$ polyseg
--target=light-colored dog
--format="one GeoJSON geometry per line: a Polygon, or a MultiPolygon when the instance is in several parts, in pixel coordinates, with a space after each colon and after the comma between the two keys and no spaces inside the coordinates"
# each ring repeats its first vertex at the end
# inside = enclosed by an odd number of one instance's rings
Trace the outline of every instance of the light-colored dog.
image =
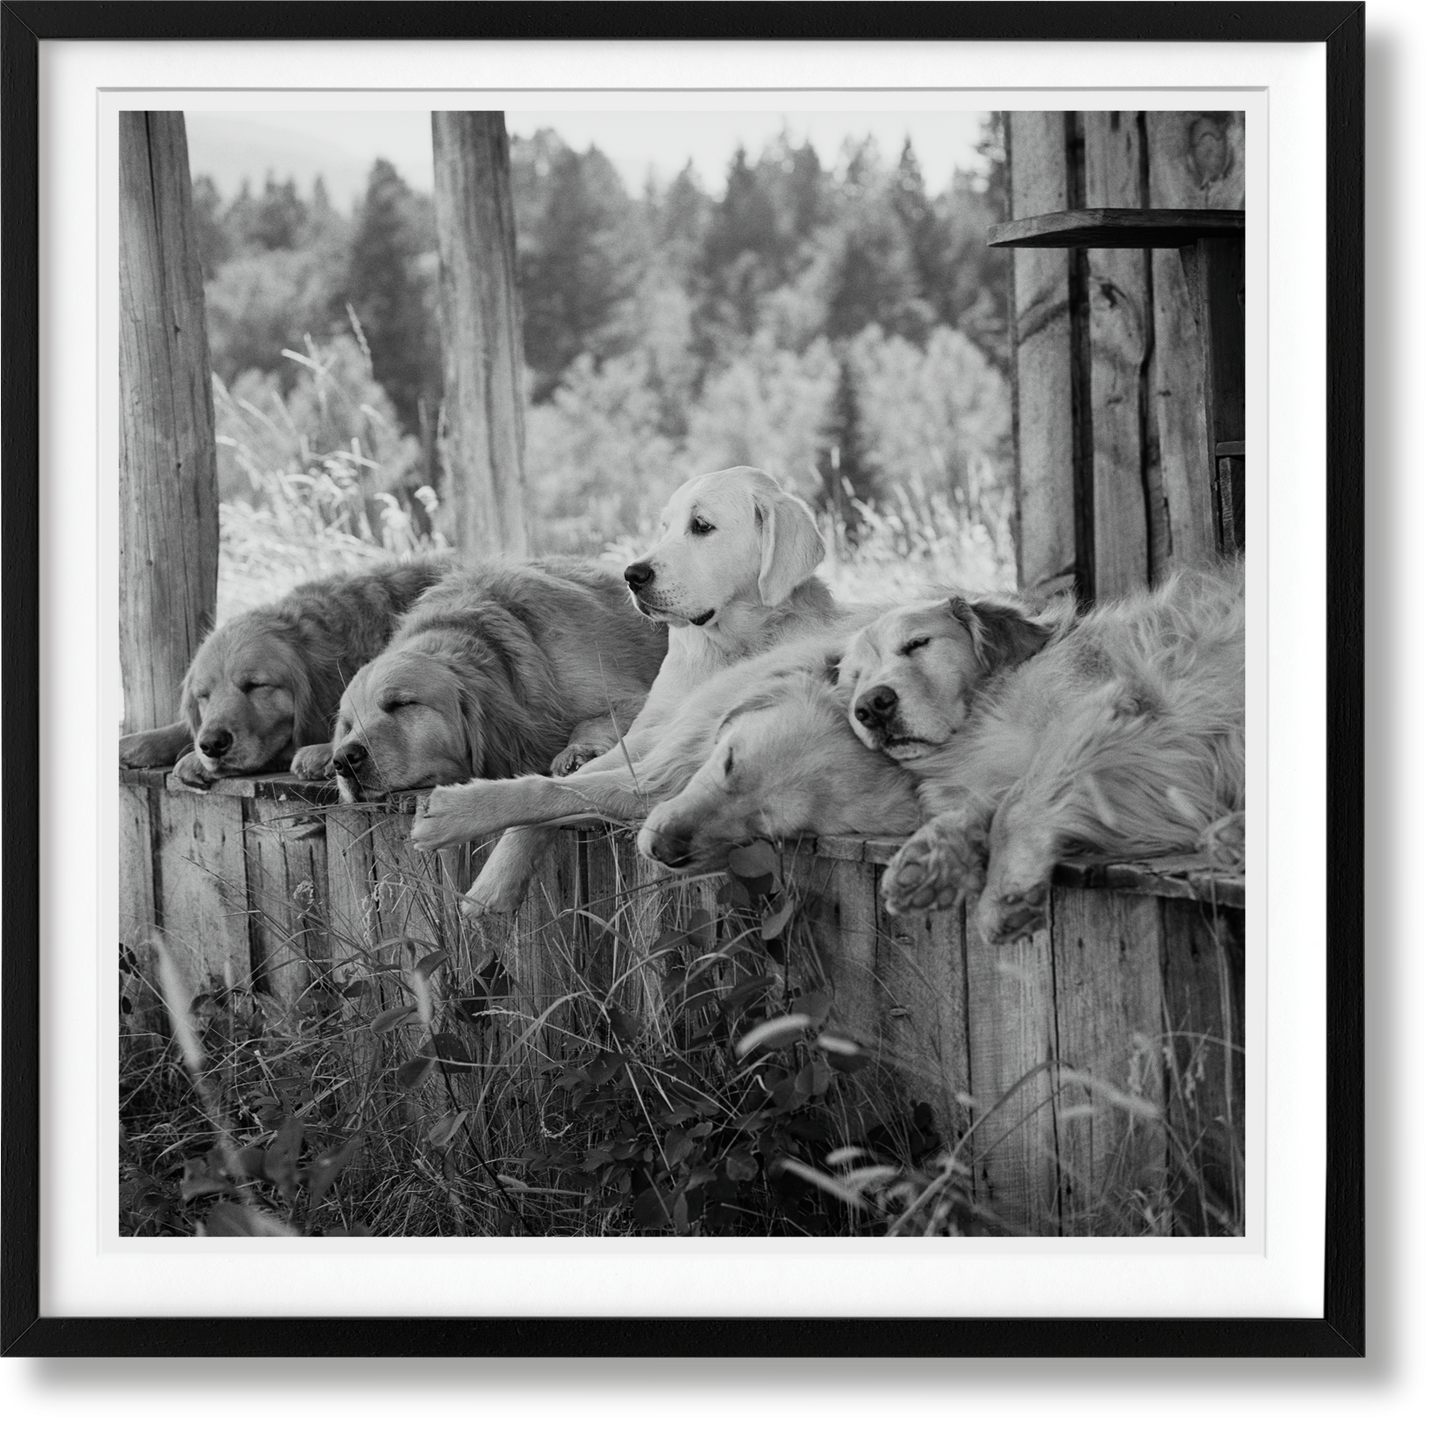
{"type": "Polygon", "coordinates": [[[770,680],[755,682],[714,726],[711,751],[680,793],[652,808],[639,835],[638,848],[646,857],[676,870],[699,873],[723,869],[732,850],[761,839],[778,840],[803,834],[903,834],[913,832],[923,817],[907,770],[858,742],[850,729],[846,708],[835,681],[836,671],[809,665],[770,680]]]}
{"type": "Polygon", "coordinates": [[[1103,605],[1077,620],[1067,606],[1032,613],[1012,600],[953,600],[898,608],[853,637],[840,668],[855,732],[865,744],[896,759],[915,776],[928,823],[895,855],[881,888],[890,910],[941,908],[976,899],[980,929],[990,942],[1019,940],[1045,921],[1052,868],[1064,855],[1085,854],[1120,860],[1194,850],[1221,824],[1242,821],[1244,790],[1244,602],[1242,565],[1216,571],[1180,573],[1154,591],[1103,605]]]}
{"type": "MultiPolygon", "coordinates": [[[[624,573],[639,612],[669,627],[669,649],[644,706],[621,744],[568,777],[503,796],[488,782],[437,788],[419,808],[412,836],[426,850],[484,837],[498,830],[497,812],[511,813],[502,826],[542,823],[561,816],[598,813],[639,817],[632,770],[665,740],[670,726],[691,695],[716,674],[783,641],[829,628],[839,616],[827,587],[812,576],[825,551],[810,510],[759,469],[735,468],[691,479],[674,494],[663,511],[664,531],[658,543],[624,573]]],[[[485,911],[516,911],[533,869],[555,834],[535,828],[508,833],[498,844],[468,896],[485,911]]]]}
{"type": "MultiPolygon", "coordinates": [[[[763,822],[774,823],[767,835],[790,835],[814,817],[834,830],[854,830],[866,820],[868,830],[908,831],[919,816],[908,775],[855,742],[832,680],[847,637],[866,617],[861,616],[781,645],[718,673],[684,699],[669,722],[656,730],[656,740],[620,771],[590,766],[564,778],[528,777],[470,784],[464,789],[471,797],[455,827],[445,825],[454,814],[430,817],[418,845],[433,850],[518,825],[599,816],[622,822],[640,822],[660,804],[683,793],[701,770],[712,764],[723,784],[736,779],[739,802],[723,814],[715,835],[721,843],[730,831],[764,836],[763,822]],[[821,784],[815,794],[805,789],[808,778],[818,776],[817,762],[836,765],[836,791],[821,784]],[[864,811],[869,793],[880,797],[881,814],[864,811]],[[820,745],[814,758],[795,749],[798,741],[820,745]],[[775,782],[766,771],[770,756],[781,764],[775,782]],[[879,816],[895,825],[879,829],[879,816]],[[767,718],[755,724],[747,720],[756,714],[767,718]]],[[[660,861],[681,853],[681,836],[674,833],[675,846],[655,849],[660,861]]]]}
{"type": "Polygon", "coordinates": [[[568,771],[610,747],[640,711],[666,650],[665,636],[635,613],[621,578],[597,563],[565,558],[542,558],[524,562],[479,564],[460,570],[431,589],[406,616],[388,647],[354,676],[340,700],[332,760],[342,798],[352,801],[400,789],[532,772],[568,771]]]}

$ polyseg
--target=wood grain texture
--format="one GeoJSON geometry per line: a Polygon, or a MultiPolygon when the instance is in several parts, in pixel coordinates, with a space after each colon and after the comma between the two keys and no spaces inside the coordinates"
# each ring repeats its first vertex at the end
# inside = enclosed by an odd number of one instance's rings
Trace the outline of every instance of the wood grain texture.
{"type": "Polygon", "coordinates": [[[257,798],[244,802],[244,841],[253,982],[288,1005],[298,1002],[319,976],[329,975],[331,940],[325,927],[331,906],[328,891],[328,862],[325,827],[304,804],[269,798],[257,798]]]}
{"type": "Polygon", "coordinates": [[[1162,924],[1158,899],[1060,890],[1054,898],[1053,942],[1060,1079],[1059,1140],[1061,1209],[1064,1235],[1165,1234],[1151,1227],[1167,1186],[1163,1031],[1162,924]]]}
{"type": "Polygon", "coordinates": [[[1244,951],[1240,916],[1202,903],[1163,903],[1164,956],[1165,1070],[1169,1118],[1178,1138],[1169,1151],[1174,1208],[1186,1223],[1182,1234],[1213,1235],[1231,1232],[1220,1212],[1245,1209],[1245,1060],[1244,951]]]}
{"type": "MultiPolygon", "coordinates": [[[[1125,205],[1123,199],[1111,199],[1108,188],[1088,191],[1087,207],[1066,209],[989,226],[986,242],[992,247],[1014,249],[1094,248],[1098,247],[1147,249],[1165,245],[1177,247],[1204,237],[1228,236],[1243,233],[1244,212],[1219,209],[1166,209],[1142,210],[1138,204],[1125,205]]],[[[1138,125],[1138,112],[1080,111],[1080,121],[1086,129],[1110,128],[1122,122],[1138,125]]],[[[1106,165],[1100,183],[1122,177],[1106,165]]]]}
{"type": "MultiPolygon", "coordinates": [[[[1120,597],[1149,583],[1149,550],[1159,542],[1165,521],[1162,498],[1149,481],[1146,428],[1146,368],[1152,349],[1150,270],[1147,251],[1116,248],[1088,249],[1090,392],[1093,444],[1094,594],[1099,601],[1120,597]]],[[[1080,115],[1084,141],[1086,203],[1093,208],[1140,210],[1145,190],[1141,129],[1137,112],[1087,111],[1080,115]]]]}
{"type": "MultiPolygon", "coordinates": [[[[1018,521],[1016,544],[1019,586],[1051,591],[1072,587],[1075,568],[1074,492],[1074,423],[1072,381],[1072,346],[1068,255],[1054,250],[1020,249],[1013,256],[1013,304],[1018,521]]],[[[1014,112],[1009,115],[1011,211],[1015,219],[1062,210],[1068,203],[1067,150],[1063,112],[1014,112]]]]}
{"type": "Polygon", "coordinates": [[[120,789],[120,809],[119,942],[135,950],[148,938],[157,924],[155,900],[155,866],[152,788],[122,785],[120,789]]]}
{"type": "Polygon", "coordinates": [[[1245,210],[1245,118],[1243,112],[1148,111],[1145,115],[1149,157],[1151,207],[1156,209],[1245,210]]]}
{"type": "Polygon", "coordinates": [[[218,985],[230,989],[250,984],[249,902],[244,846],[244,826],[241,800],[193,793],[172,788],[158,795],[155,845],[159,869],[156,921],[165,934],[172,957],[183,966],[195,991],[218,985]]]}
{"type": "Polygon", "coordinates": [[[451,539],[462,552],[478,556],[522,556],[529,550],[523,464],[525,402],[520,309],[516,281],[516,244],[506,126],[501,112],[433,112],[432,125],[446,375],[445,500],[451,539]]]}
{"type": "Polygon", "coordinates": [[[120,116],[120,631],[125,733],[165,726],[176,718],[182,677],[215,615],[219,523],[210,360],[205,326],[202,272],[193,211],[184,118],[180,112],[123,111],[120,116]]]}
{"type": "Polygon", "coordinates": [[[965,926],[971,1083],[975,1128],[973,1147],[975,1200],[1010,1229],[1036,1235],[1058,1235],[1060,1227],[1056,1110],[1054,993],[1050,933],[1046,930],[1020,943],[998,947],[985,942],[970,912],[965,926]]]}

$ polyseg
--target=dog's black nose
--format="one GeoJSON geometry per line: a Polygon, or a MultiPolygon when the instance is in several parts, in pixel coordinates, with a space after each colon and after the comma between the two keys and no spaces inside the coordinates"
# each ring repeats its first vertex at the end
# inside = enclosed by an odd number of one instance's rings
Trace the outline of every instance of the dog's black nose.
{"type": "Polygon", "coordinates": [[[356,744],[337,748],[332,754],[332,764],[335,769],[348,775],[353,775],[358,772],[365,760],[365,750],[356,744]]]}
{"type": "Polygon", "coordinates": [[[638,562],[630,565],[624,570],[624,578],[631,590],[638,591],[652,581],[655,575],[653,568],[645,562],[638,562]]]}
{"type": "Polygon", "coordinates": [[[693,834],[692,829],[676,829],[672,830],[655,830],[651,835],[650,848],[653,859],[669,867],[684,866],[690,857],[693,834]]]}
{"type": "Polygon", "coordinates": [[[232,744],[232,735],[227,731],[221,730],[201,737],[198,742],[199,749],[206,756],[217,760],[228,751],[232,744]]]}
{"type": "Polygon", "coordinates": [[[866,727],[879,727],[886,723],[897,707],[897,693],[889,687],[880,685],[864,692],[855,704],[854,715],[859,722],[866,727]]]}

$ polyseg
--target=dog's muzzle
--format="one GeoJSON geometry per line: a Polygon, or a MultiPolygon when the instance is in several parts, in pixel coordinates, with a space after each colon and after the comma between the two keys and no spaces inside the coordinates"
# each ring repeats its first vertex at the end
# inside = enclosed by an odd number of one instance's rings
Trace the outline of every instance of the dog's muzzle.
{"type": "Polygon", "coordinates": [[[649,829],[645,834],[644,851],[651,859],[667,867],[676,868],[686,866],[692,858],[692,846],[693,832],[689,829],[649,829]]]}
{"type": "Polygon", "coordinates": [[[623,576],[630,590],[635,594],[652,582],[655,576],[655,571],[650,564],[643,562],[636,562],[625,568],[623,576]]]}

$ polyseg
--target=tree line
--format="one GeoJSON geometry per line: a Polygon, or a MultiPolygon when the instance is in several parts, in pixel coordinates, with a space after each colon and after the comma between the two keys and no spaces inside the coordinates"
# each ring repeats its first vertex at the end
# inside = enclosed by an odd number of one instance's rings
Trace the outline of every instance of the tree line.
{"type": "MultiPolygon", "coordinates": [[[[511,140],[524,351],[529,378],[528,480],[552,545],[589,548],[635,529],[686,467],[750,461],[769,468],[807,496],[845,506],[849,495],[884,501],[891,484],[911,480],[962,493],[966,505],[1009,480],[1006,257],[984,245],[985,228],[1003,217],[1003,153],[997,117],[985,130],[980,171],[957,172],[941,194],[929,195],[911,143],[887,160],[870,139],[853,144],[830,170],[810,144],[779,135],[754,158],[735,152],[721,194],[709,194],[690,166],[634,198],[601,151],[572,149],[550,130],[511,140]]],[[[434,481],[443,389],[432,200],[410,188],[389,161],[378,158],[354,213],[343,217],[319,180],[309,195],[274,177],[226,202],[206,176],[194,180],[213,362],[220,380],[258,408],[293,403],[315,373],[316,355],[355,374],[356,411],[337,415],[308,390],[307,420],[342,430],[381,410],[402,436],[384,464],[403,485],[434,481]]]]}

